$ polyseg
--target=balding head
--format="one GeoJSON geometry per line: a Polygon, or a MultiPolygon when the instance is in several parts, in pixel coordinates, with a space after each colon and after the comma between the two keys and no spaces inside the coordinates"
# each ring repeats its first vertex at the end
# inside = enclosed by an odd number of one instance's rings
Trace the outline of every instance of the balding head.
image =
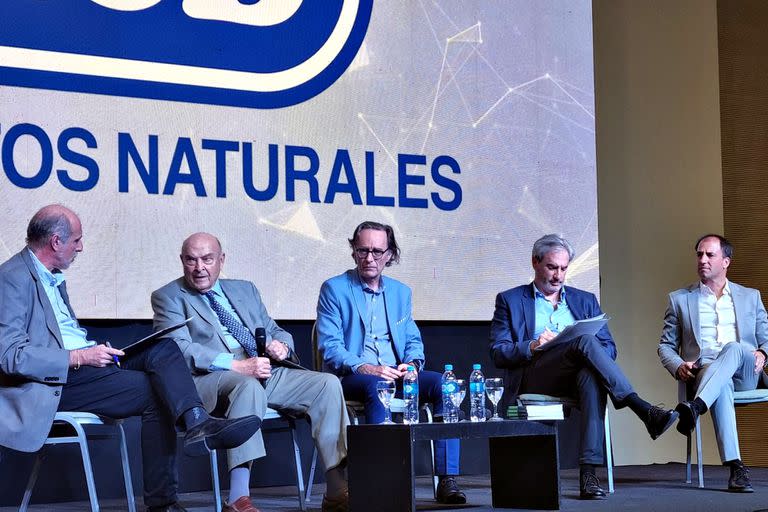
{"type": "Polygon", "coordinates": [[[28,225],[27,232],[27,243],[30,248],[34,249],[46,245],[54,234],[58,235],[62,242],[67,242],[71,236],[74,223],[79,223],[79,219],[75,213],[69,209],[59,204],[52,204],[44,207],[34,214],[28,225]]]}
{"type": "Polygon", "coordinates": [[[71,210],[58,203],[41,208],[30,220],[27,230],[27,245],[44,265],[50,270],[55,269],[63,270],[69,267],[78,252],[82,251],[82,227],[78,216],[71,210]]]}
{"type": "Polygon", "coordinates": [[[202,232],[191,235],[183,242],[180,257],[183,267],[185,281],[189,287],[201,293],[209,291],[215,284],[219,276],[225,257],[219,240],[211,234],[202,232]]]}

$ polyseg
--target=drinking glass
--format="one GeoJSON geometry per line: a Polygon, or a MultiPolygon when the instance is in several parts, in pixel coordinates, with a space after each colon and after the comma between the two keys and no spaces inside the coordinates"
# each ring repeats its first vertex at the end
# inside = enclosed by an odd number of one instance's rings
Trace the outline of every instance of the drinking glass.
{"type": "Polygon", "coordinates": [[[503,393],[503,379],[499,378],[487,378],[485,381],[485,388],[487,396],[494,406],[494,413],[489,421],[501,421],[502,419],[498,414],[498,405],[503,393]]]}
{"type": "Polygon", "coordinates": [[[383,380],[377,382],[377,392],[379,400],[381,401],[385,408],[385,418],[382,424],[393,424],[390,407],[391,401],[395,393],[396,386],[394,381],[389,381],[383,380]]]}
{"type": "Polygon", "coordinates": [[[458,392],[452,394],[451,399],[455,407],[459,409],[465,398],[466,394],[466,381],[463,379],[456,379],[456,383],[458,392]]]}

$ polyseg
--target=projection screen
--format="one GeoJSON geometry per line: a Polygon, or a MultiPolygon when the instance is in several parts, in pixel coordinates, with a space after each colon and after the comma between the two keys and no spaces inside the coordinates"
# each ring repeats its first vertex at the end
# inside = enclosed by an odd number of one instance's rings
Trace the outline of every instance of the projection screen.
{"type": "Polygon", "coordinates": [[[0,207],[4,220],[0,233],[0,256],[4,261],[23,247],[26,224],[37,208],[55,201],[73,208],[83,220],[85,249],[66,273],[74,310],[83,318],[150,318],[149,293],[182,274],[178,254],[184,237],[202,230],[218,235],[227,255],[223,276],[255,281],[273,318],[312,319],[321,282],[354,266],[347,239],[360,221],[373,220],[393,225],[402,249],[402,262],[384,271],[414,288],[414,317],[423,320],[490,320],[495,293],[531,280],[531,243],[544,233],[560,233],[572,241],[578,253],[569,273],[569,283],[597,293],[598,273],[591,2],[582,0],[382,0],[263,0],[254,3],[235,0],[18,0],[0,5],[0,207]]]}

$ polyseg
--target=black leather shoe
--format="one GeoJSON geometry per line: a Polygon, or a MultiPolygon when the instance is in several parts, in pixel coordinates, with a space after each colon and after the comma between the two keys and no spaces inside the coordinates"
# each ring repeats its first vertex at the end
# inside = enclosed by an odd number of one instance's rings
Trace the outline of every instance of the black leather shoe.
{"type": "Polygon", "coordinates": [[[649,409],[645,424],[648,432],[652,439],[654,440],[661,436],[679,417],[679,413],[672,410],[666,410],[658,406],[653,406],[649,409]]]}
{"type": "Polygon", "coordinates": [[[147,508],[147,512],[186,512],[188,511],[177,502],[168,505],[158,506],[151,506],[147,508]]]}
{"type": "Polygon", "coordinates": [[[184,452],[189,456],[199,456],[208,454],[210,450],[219,449],[229,449],[239,446],[251,437],[261,427],[261,419],[256,416],[247,416],[240,418],[226,419],[210,418],[187,431],[184,440],[184,452]]]}
{"type": "Polygon", "coordinates": [[[730,464],[730,477],[728,483],[728,492],[737,492],[748,493],[755,492],[751,484],[748,468],[740,461],[736,461],[730,464]]]}
{"type": "Polygon", "coordinates": [[[585,500],[601,500],[606,498],[606,493],[601,487],[598,479],[594,473],[582,473],[580,477],[580,499],[585,500]]]}
{"type": "Polygon", "coordinates": [[[692,402],[684,401],[678,404],[675,410],[679,415],[679,420],[676,427],[677,431],[686,436],[690,435],[695,427],[699,414],[692,402]]]}
{"type": "Polygon", "coordinates": [[[445,504],[466,504],[466,497],[459,487],[454,477],[450,476],[441,478],[436,491],[436,499],[438,503],[445,504]]]}

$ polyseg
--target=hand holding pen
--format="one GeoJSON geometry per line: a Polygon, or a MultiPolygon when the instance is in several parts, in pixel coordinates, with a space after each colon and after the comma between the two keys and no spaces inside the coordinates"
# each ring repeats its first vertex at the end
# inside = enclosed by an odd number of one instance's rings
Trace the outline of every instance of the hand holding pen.
{"type": "Polygon", "coordinates": [[[77,370],[82,366],[104,367],[110,364],[119,364],[118,356],[123,356],[125,352],[111,347],[109,343],[105,344],[97,344],[84,349],[74,350],[70,351],[70,366],[77,370]]]}

